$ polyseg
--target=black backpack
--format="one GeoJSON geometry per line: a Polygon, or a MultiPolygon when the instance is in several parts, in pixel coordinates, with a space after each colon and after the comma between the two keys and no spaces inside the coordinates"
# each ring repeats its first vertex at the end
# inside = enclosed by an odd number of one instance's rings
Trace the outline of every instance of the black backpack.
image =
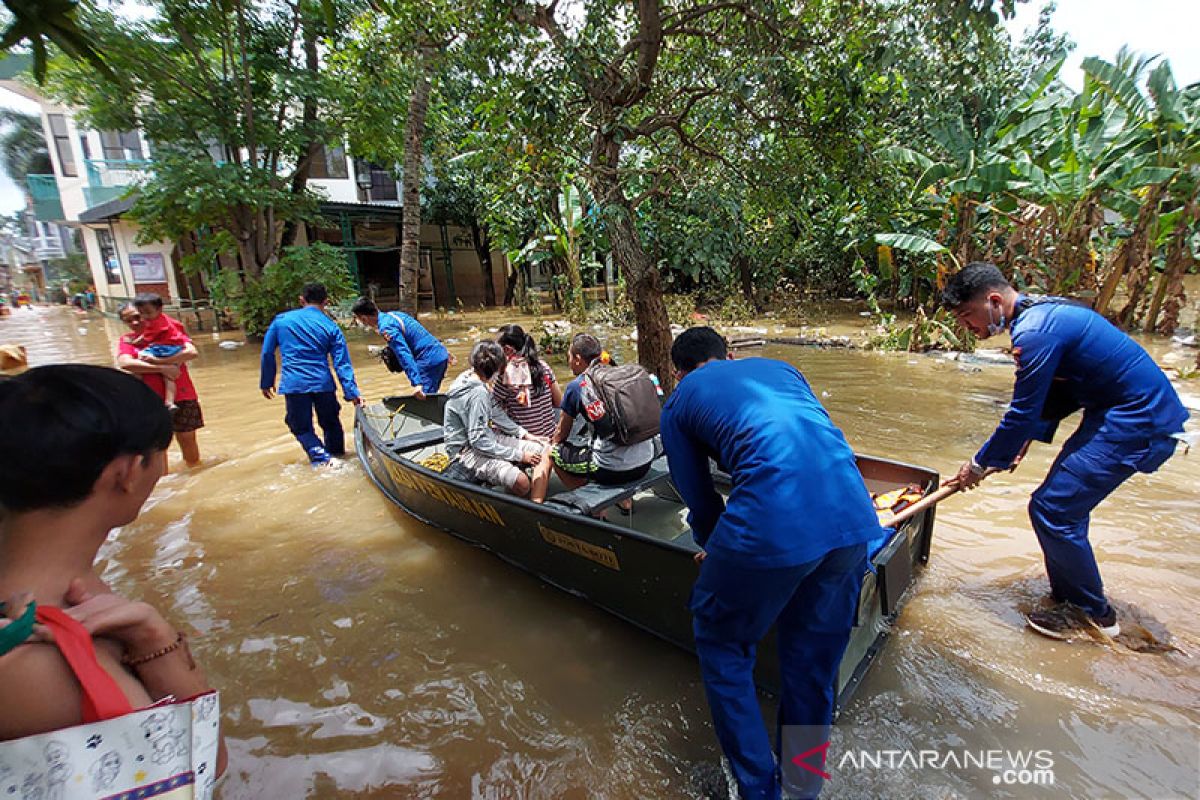
{"type": "Polygon", "coordinates": [[[650,375],[641,365],[633,364],[616,366],[596,362],[584,372],[580,382],[584,413],[596,436],[601,439],[611,439],[620,445],[627,446],[647,441],[658,434],[661,412],[661,403],[657,387],[650,375]]]}

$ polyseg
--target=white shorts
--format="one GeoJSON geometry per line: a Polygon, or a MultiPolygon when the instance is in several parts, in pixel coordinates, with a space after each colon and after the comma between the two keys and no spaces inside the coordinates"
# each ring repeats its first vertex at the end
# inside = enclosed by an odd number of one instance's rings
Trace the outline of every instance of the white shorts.
{"type": "MultiPolygon", "coordinates": [[[[457,460],[476,480],[503,487],[509,491],[513,488],[523,473],[521,466],[507,460],[484,455],[468,446],[459,453],[457,460]]],[[[517,448],[522,454],[541,453],[546,446],[535,441],[523,440],[501,433],[494,433],[497,442],[503,446],[517,448]]]]}

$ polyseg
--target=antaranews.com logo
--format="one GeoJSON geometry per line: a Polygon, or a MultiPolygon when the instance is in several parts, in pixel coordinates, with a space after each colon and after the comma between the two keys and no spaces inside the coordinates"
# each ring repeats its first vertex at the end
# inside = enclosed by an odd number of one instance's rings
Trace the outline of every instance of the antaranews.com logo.
{"type": "MultiPolygon", "coordinates": [[[[835,768],[840,772],[870,770],[986,770],[992,773],[991,782],[996,785],[1053,786],[1055,781],[1053,752],[1043,749],[1036,750],[906,749],[850,749],[838,755],[835,768]]],[[[828,741],[791,757],[792,766],[829,780],[832,776],[825,770],[830,745],[828,741]]]]}

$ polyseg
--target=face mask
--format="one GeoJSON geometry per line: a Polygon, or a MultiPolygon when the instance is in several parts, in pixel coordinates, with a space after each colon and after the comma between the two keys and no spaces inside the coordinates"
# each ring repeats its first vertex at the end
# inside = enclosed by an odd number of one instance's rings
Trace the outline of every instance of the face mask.
{"type": "Polygon", "coordinates": [[[988,335],[993,336],[998,334],[1004,331],[1006,327],[1006,319],[1002,307],[1001,308],[998,322],[994,321],[991,304],[989,304],[989,322],[987,327],[988,335]]]}

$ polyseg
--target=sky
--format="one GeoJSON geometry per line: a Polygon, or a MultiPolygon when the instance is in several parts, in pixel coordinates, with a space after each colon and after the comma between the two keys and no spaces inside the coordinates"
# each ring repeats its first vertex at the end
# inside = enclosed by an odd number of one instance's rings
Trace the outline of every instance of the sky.
{"type": "MultiPolygon", "coordinates": [[[[1196,42],[1200,26],[1200,0],[1058,0],[1052,23],[1055,29],[1067,33],[1077,46],[1065,65],[1059,77],[1075,89],[1082,88],[1083,76],[1079,66],[1084,57],[1093,55],[1112,60],[1121,46],[1126,44],[1136,51],[1149,54],[1160,54],[1170,61],[1178,85],[1183,86],[1200,81],[1200,46],[1196,42]]],[[[1027,28],[1036,24],[1038,13],[1047,0],[1031,0],[1019,4],[1015,17],[1006,23],[1015,39],[1027,28]]],[[[7,176],[0,172],[0,213],[11,213],[24,205],[23,194],[7,176]]],[[[0,105],[37,113],[37,105],[0,88],[0,105]]]]}

